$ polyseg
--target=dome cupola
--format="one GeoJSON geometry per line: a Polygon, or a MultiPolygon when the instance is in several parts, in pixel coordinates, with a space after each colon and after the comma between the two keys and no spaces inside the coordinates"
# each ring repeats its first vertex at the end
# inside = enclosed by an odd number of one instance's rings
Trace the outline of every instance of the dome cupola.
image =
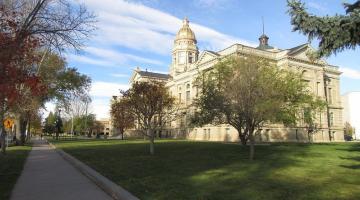
{"type": "Polygon", "coordinates": [[[183,21],[183,25],[178,32],[175,39],[175,42],[179,40],[192,40],[196,43],[195,44],[197,43],[194,32],[193,32],[189,26],[189,21],[186,17],[183,21]]]}
{"type": "Polygon", "coordinates": [[[198,53],[197,41],[194,33],[191,29],[189,25],[189,21],[186,17],[183,21],[182,27],[180,29],[177,33],[174,42],[174,44],[172,52],[172,62],[170,72],[173,77],[188,70],[193,66],[195,66],[193,64],[197,62],[199,51],[198,53]]]}

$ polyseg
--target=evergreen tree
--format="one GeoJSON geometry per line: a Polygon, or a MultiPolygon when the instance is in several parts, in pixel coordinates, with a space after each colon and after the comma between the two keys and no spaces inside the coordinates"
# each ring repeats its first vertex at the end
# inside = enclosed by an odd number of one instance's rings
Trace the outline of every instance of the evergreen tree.
{"type": "Polygon", "coordinates": [[[345,49],[355,49],[360,43],[360,1],[356,1],[355,3],[351,4],[344,3],[344,6],[346,13],[345,15],[325,16],[321,17],[310,14],[306,11],[305,4],[298,0],[288,0],[289,13],[291,17],[291,23],[293,26],[293,31],[298,31],[308,36],[310,41],[315,38],[320,40],[318,53],[316,53],[316,57],[327,56],[344,50],[345,49]]]}

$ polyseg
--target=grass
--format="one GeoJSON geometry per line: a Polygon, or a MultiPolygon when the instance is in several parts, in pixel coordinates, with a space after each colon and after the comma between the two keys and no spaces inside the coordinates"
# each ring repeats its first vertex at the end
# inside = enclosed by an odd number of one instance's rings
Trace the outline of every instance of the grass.
{"type": "Polygon", "coordinates": [[[268,199],[360,199],[360,143],[316,144],[311,145],[303,144],[274,144],[265,146],[256,146],[255,161],[248,161],[248,148],[240,145],[205,142],[198,142],[171,140],[156,141],[155,156],[148,155],[148,145],[146,141],[91,140],[79,140],[77,141],[59,141],[56,145],[92,167],[104,175],[142,199],[268,199]]]}
{"type": "Polygon", "coordinates": [[[7,152],[5,156],[0,154],[0,199],[9,199],[10,197],[11,192],[17,180],[21,173],[26,160],[27,156],[31,149],[31,146],[14,146],[7,148],[7,152]]]}

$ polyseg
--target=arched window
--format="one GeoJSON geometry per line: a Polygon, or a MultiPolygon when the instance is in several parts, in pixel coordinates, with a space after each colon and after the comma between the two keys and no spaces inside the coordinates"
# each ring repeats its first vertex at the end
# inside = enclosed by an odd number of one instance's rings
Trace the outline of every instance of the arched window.
{"type": "Polygon", "coordinates": [[[186,56],[185,52],[179,52],[178,56],[179,56],[178,60],[179,64],[185,64],[186,62],[186,56]]]}

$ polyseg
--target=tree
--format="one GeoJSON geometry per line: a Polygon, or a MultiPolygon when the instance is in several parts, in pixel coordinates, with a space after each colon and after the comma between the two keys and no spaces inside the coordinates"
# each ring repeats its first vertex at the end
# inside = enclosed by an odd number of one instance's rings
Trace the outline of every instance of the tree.
{"type": "Polygon", "coordinates": [[[92,128],[96,120],[96,116],[93,114],[85,114],[74,118],[74,131],[77,133],[86,134],[90,135],[91,133],[91,126],[92,128]]]}
{"type": "Polygon", "coordinates": [[[5,153],[5,137],[6,133],[3,126],[3,123],[5,115],[9,111],[17,107],[18,104],[21,103],[24,98],[29,95],[37,96],[46,91],[46,89],[41,83],[39,79],[28,66],[30,66],[37,62],[38,57],[32,53],[37,49],[40,43],[39,39],[31,36],[20,39],[16,33],[16,31],[20,26],[19,20],[16,12],[10,12],[7,10],[0,4],[0,81],[0,140],[2,153],[5,153]]]}
{"type": "Polygon", "coordinates": [[[121,135],[123,141],[124,137],[124,133],[126,129],[133,128],[135,119],[126,103],[126,101],[120,98],[119,100],[115,100],[113,103],[112,101],[110,113],[111,114],[112,122],[115,128],[117,128],[121,135]]]}
{"type": "Polygon", "coordinates": [[[56,140],[59,140],[59,134],[63,132],[62,130],[63,126],[63,123],[61,117],[61,111],[59,108],[58,111],[55,115],[55,126],[56,140]]]}
{"type": "Polygon", "coordinates": [[[90,128],[91,132],[96,134],[97,136],[98,137],[102,132],[103,134],[104,130],[105,126],[99,121],[96,121],[96,119],[90,128]]]}
{"type": "Polygon", "coordinates": [[[172,110],[174,106],[175,99],[168,93],[167,89],[163,83],[154,81],[152,82],[135,82],[129,90],[125,91],[121,91],[123,101],[124,101],[136,121],[137,128],[142,132],[145,137],[148,137],[150,144],[150,154],[153,155],[154,151],[155,129],[159,127],[159,123],[155,121],[155,117],[160,115],[165,116],[168,110],[172,110]]]}
{"type": "Polygon", "coordinates": [[[311,101],[307,101],[309,102],[308,104],[304,106],[303,111],[303,124],[305,129],[306,129],[308,137],[308,141],[309,143],[313,141],[311,139],[314,134],[316,134],[321,127],[320,123],[319,125],[318,123],[316,115],[321,114],[321,113],[326,106],[326,104],[323,100],[317,99],[315,99],[311,101]]]}
{"type": "Polygon", "coordinates": [[[192,121],[195,125],[204,125],[209,123],[218,124],[228,123],[237,130],[241,142],[244,146],[250,140],[250,159],[254,159],[254,136],[255,132],[259,131],[270,122],[281,122],[287,125],[293,125],[299,118],[298,112],[314,98],[307,92],[305,84],[301,80],[301,75],[278,67],[267,60],[259,57],[247,56],[249,57],[231,57],[224,60],[215,65],[213,69],[201,73],[196,82],[202,90],[200,95],[195,101],[196,111],[192,121]]]}
{"type": "Polygon", "coordinates": [[[294,31],[298,31],[308,36],[309,40],[316,38],[320,40],[319,47],[316,57],[327,56],[344,50],[345,49],[355,49],[360,43],[360,1],[356,1],[355,3],[351,4],[344,3],[344,7],[347,15],[340,15],[319,17],[308,13],[305,8],[305,4],[298,0],[288,0],[289,13],[291,17],[291,22],[294,31]]]}
{"type": "MultiPolygon", "coordinates": [[[[76,50],[79,50],[85,40],[94,28],[92,25],[94,22],[94,15],[88,12],[84,6],[80,5],[78,7],[72,2],[65,0],[38,0],[34,1],[20,0],[8,0],[0,2],[0,72],[0,80],[0,142],[5,143],[5,132],[2,124],[5,114],[10,111],[16,111],[16,108],[20,108],[19,103],[30,96],[39,96],[47,91],[46,85],[42,84],[40,79],[34,66],[41,66],[41,59],[37,53],[38,49],[44,49],[48,52],[53,49],[60,52],[68,47],[72,47],[76,50]]],[[[5,152],[5,145],[2,145],[2,152],[5,152]]],[[[30,119],[29,114],[26,118],[30,119]]]]}
{"type": "Polygon", "coordinates": [[[60,107],[63,107],[68,118],[70,118],[70,131],[68,131],[72,134],[74,134],[74,119],[82,116],[87,115],[88,108],[89,104],[91,101],[91,99],[87,92],[83,92],[85,93],[79,93],[78,95],[74,95],[66,100],[65,102],[64,100],[60,107]]]}
{"type": "Polygon", "coordinates": [[[16,13],[16,19],[20,26],[15,30],[20,41],[30,36],[31,36],[41,39],[42,46],[49,50],[56,50],[60,52],[69,47],[79,50],[87,39],[95,29],[94,24],[96,22],[94,14],[88,11],[86,7],[82,4],[74,3],[73,1],[65,0],[36,0],[32,1],[24,0],[9,0],[5,1],[1,1],[0,6],[10,13],[16,13]]]}
{"type": "Polygon", "coordinates": [[[56,129],[55,127],[56,117],[53,113],[54,112],[50,112],[46,118],[45,119],[43,132],[48,134],[52,134],[55,133],[56,129]]]}

